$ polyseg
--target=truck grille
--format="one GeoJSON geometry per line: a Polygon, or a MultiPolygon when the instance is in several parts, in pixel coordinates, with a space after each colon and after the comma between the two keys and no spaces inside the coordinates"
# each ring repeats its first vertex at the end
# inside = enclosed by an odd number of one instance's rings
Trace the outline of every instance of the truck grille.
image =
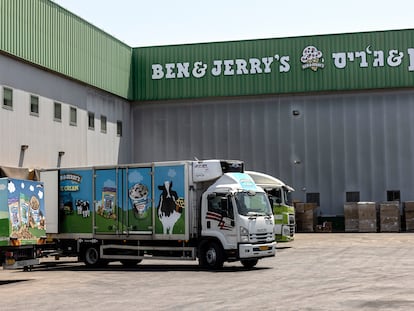
{"type": "Polygon", "coordinates": [[[254,243],[265,243],[273,240],[274,239],[272,231],[267,233],[258,233],[250,234],[250,241],[254,243]]]}
{"type": "Polygon", "coordinates": [[[292,238],[295,234],[295,227],[296,226],[292,225],[290,227],[290,235],[292,238]]]}

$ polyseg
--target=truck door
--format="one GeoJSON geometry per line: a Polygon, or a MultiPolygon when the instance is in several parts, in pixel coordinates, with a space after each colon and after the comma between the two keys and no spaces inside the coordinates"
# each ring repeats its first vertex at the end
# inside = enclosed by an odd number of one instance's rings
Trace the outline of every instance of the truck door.
{"type": "Polygon", "coordinates": [[[95,223],[96,233],[118,234],[124,231],[123,224],[123,214],[122,210],[124,205],[122,193],[122,179],[123,171],[116,169],[99,169],[95,171],[95,215],[95,223]]]}
{"type": "Polygon", "coordinates": [[[235,223],[235,217],[234,208],[232,202],[232,197],[227,194],[214,193],[216,194],[210,194],[208,197],[207,211],[205,219],[205,224],[203,234],[218,237],[220,240],[225,241],[226,244],[230,244],[234,247],[237,247],[237,233],[235,223]]]}
{"type": "MultiPolygon", "coordinates": [[[[85,168],[86,169],[64,169],[59,171],[59,189],[58,210],[56,211],[58,214],[58,228],[57,232],[68,234],[90,233],[94,232],[94,207],[93,203],[94,199],[93,194],[93,170],[85,168]]],[[[51,208],[55,208],[54,204],[51,208]]],[[[49,226],[47,222],[47,230],[49,226]]]]}
{"type": "Polygon", "coordinates": [[[185,240],[189,238],[188,205],[188,177],[185,163],[177,163],[173,164],[163,163],[154,166],[154,219],[155,217],[154,225],[155,239],[170,239],[185,240]]]}
{"type": "Polygon", "coordinates": [[[126,169],[126,183],[127,187],[126,192],[127,210],[125,211],[126,217],[125,216],[127,230],[131,234],[135,233],[140,234],[151,234],[153,230],[153,207],[152,192],[153,194],[151,175],[152,177],[152,171],[151,167],[130,167],[126,169]]]}

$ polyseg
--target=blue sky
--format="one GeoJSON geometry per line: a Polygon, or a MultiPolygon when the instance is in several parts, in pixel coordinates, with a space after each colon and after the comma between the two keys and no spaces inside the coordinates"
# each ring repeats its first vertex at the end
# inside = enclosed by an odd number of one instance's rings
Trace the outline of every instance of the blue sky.
{"type": "Polygon", "coordinates": [[[414,1],[410,0],[377,1],[367,0],[349,0],[345,1],[323,0],[302,1],[298,0],[281,1],[277,0],[211,0],[207,1],[185,0],[150,0],[146,1],[138,0],[53,0],[58,4],[129,45],[135,47],[177,44],[255,39],[352,32],[414,28],[414,1]]]}

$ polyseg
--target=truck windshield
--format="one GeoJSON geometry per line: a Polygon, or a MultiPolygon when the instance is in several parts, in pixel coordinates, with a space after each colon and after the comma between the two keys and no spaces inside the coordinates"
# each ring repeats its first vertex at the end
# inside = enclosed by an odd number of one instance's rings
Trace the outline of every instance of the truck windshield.
{"type": "Polygon", "coordinates": [[[235,194],[235,199],[238,211],[239,214],[247,216],[254,215],[271,215],[272,213],[271,207],[266,194],[264,193],[254,193],[254,194],[246,192],[239,192],[235,194]]]}

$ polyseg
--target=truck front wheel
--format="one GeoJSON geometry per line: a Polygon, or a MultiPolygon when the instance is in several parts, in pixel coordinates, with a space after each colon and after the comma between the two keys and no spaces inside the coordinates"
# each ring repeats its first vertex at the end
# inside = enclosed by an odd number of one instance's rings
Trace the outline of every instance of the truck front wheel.
{"type": "Polygon", "coordinates": [[[95,267],[99,265],[100,261],[99,249],[96,247],[91,245],[86,247],[84,253],[84,261],[86,265],[91,267],[95,267]]]}
{"type": "Polygon", "coordinates": [[[202,249],[200,261],[202,265],[212,269],[218,269],[222,267],[224,262],[223,253],[223,251],[219,244],[215,242],[210,242],[204,247],[202,249]]]}

